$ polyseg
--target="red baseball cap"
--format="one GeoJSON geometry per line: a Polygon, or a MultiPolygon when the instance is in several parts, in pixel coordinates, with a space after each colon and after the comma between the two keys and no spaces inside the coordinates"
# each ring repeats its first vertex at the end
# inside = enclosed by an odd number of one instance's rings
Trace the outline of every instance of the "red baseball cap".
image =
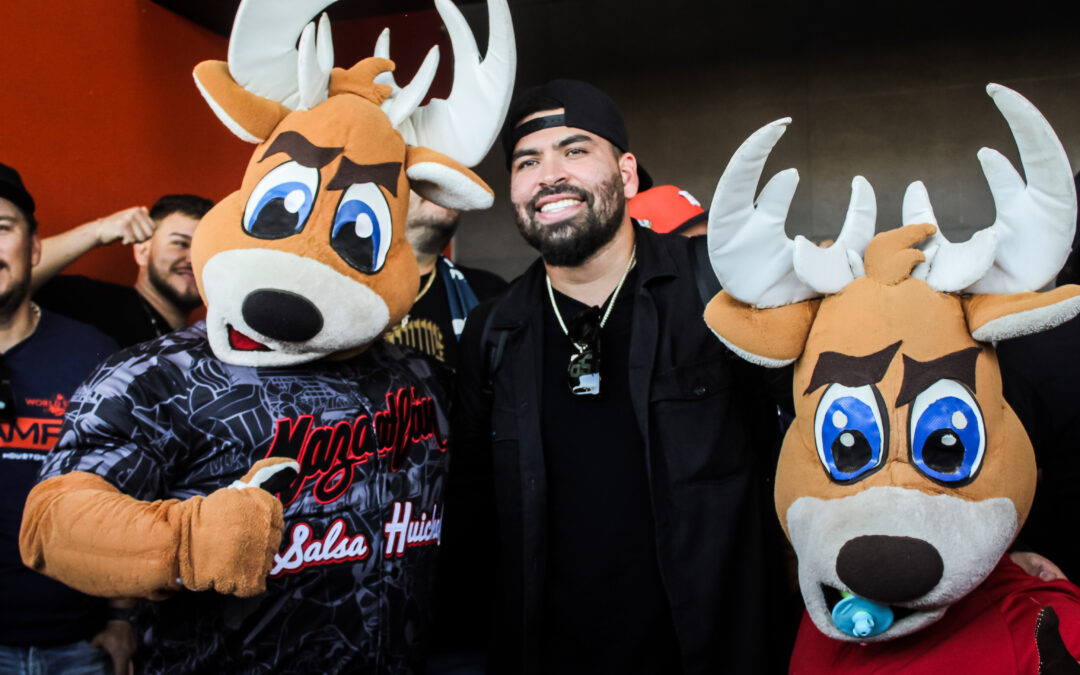
{"type": "Polygon", "coordinates": [[[699,202],[687,191],[672,185],[661,185],[638,193],[628,202],[629,216],[658,233],[677,233],[705,220],[706,213],[699,202]]]}

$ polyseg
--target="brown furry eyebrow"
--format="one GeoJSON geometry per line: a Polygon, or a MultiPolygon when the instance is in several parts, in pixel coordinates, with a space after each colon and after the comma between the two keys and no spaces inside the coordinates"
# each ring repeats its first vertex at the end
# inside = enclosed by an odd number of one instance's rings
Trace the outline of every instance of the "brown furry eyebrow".
{"type": "Polygon", "coordinates": [[[853,356],[836,352],[823,352],[819,357],[809,385],[803,395],[809,394],[824,384],[836,383],[850,387],[854,387],[877,383],[884,377],[889,365],[902,342],[899,341],[875,353],[864,356],[853,356]]]}
{"type": "Polygon", "coordinates": [[[916,361],[904,354],[903,358],[904,370],[902,385],[895,404],[897,408],[910,403],[916,396],[938,380],[949,379],[958,381],[968,386],[971,391],[975,393],[975,368],[977,357],[981,350],[979,347],[970,347],[927,362],[916,361]]]}
{"type": "Polygon", "coordinates": [[[298,132],[292,131],[284,131],[274,140],[259,161],[263,161],[273,154],[284,153],[303,166],[318,169],[326,165],[343,152],[344,147],[320,147],[310,142],[298,132]]]}
{"type": "Polygon", "coordinates": [[[363,165],[352,162],[348,157],[343,157],[336,174],[327,185],[327,189],[332,190],[345,189],[354,184],[372,182],[386,188],[393,196],[397,196],[398,177],[401,170],[401,162],[392,162],[369,165],[363,165]]]}

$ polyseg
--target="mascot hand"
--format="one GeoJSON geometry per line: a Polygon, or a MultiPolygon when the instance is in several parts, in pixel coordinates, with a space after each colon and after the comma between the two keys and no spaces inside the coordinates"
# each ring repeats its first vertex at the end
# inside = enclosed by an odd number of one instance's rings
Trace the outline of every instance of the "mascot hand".
{"type": "Polygon", "coordinates": [[[161,600],[182,587],[248,596],[261,592],[283,533],[282,504],[272,495],[298,472],[297,462],[284,458],[272,458],[257,462],[243,480],[206,496],[145,502],[123,493],[98,475],[77,471],[50,478],[35,486],[26,500],[19,540],[23,563],[84,593],[106,597],[132,597],[161,600]]]}
{"type": "Polygon", "coordinates": [[[267,488],[289,481],[297,474],[299,464],[286,458],[269,458],[257,462],[244,478],[203,498],[192,498],[183,504],[189,508],[186,526],[182,529],[177,559],[180,582],[187,588],[195,590],[209,590],[246,597],[263,592],[266,586],[266,578],[280,544],[284,525],[281,504],[267,488]]]}

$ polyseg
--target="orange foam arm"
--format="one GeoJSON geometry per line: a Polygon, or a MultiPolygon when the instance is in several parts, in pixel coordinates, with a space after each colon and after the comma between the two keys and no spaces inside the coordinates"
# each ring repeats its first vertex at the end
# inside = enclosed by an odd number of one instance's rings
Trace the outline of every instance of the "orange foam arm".
{"type": "Polygon", "coordinates": [[[122,493],[100,476],[83,472],[74,472],[48,479],[34,487],[26,502],[20,534],[20,550],[25,565],[85,593],[105,597],[128,596],[158,599],[179,588],[177,554],[179,547],[184,507],[178,499],[143,502],[122,493]]]}
{"type": "Polygon", "coordinates": [[[96,474],[75,472],[47,479],[33,488],[26,502],[20,536],[20,551],[25,565],[85,593],[106,597],[129,596],[160,600],[177,589],[210,590],[246,597],[262,592],[281,539],[283,524],[281,503],[264,489],[221,488],[207,497],[197,496],[181,501],[173,499],[144,502],[124,494],[96,474]]]}

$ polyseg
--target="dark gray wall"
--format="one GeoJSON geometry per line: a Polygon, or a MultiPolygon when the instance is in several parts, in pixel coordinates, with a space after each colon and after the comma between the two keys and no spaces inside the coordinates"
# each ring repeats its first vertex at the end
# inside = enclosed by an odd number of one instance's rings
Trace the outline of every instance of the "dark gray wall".
{"type": "MultiPolygon", "coordinates": [[[[925,182],[944,232],[951,240],[962,240],[993,221],[995,209],[975,154],[982,145],[1000,150],[1019,167],[1016,149],[1005,122],[983,89],[991,80],[1015,89],[1037,105],[1056,130],[1074,166],[1080,164],[1080,58],[1075,28],[1049,6],[1015,3],[949,5],[868,3],[739,5],[677,1],[660,3],[568,2],[511,2],[519,48],[519,89],[557,76],[587,78],[607,91],[621,105],[630,131],[632,149],[657,182],[679,184],[706,205],[731,154],[753,130],[779,117],[790,116],[794,121],[769,160],[764,179],[783,168],[796,167],[802,177],[787,225],[789,236],[833,237],[840,229],[854,175],[865,175],[877,193],[879,231],[899,225],[903,189],[914,179],[925,182]]],[[[489,212],[467,215],[456,241],[458,261],[514,277],[536,256],[519,238],[506,197],[509,180],[498,145],[477,171],[496,191],[497,203],[489,212]]],[[[464,8],[482,41],[486,30],[482,4],[464,8]]]]}

